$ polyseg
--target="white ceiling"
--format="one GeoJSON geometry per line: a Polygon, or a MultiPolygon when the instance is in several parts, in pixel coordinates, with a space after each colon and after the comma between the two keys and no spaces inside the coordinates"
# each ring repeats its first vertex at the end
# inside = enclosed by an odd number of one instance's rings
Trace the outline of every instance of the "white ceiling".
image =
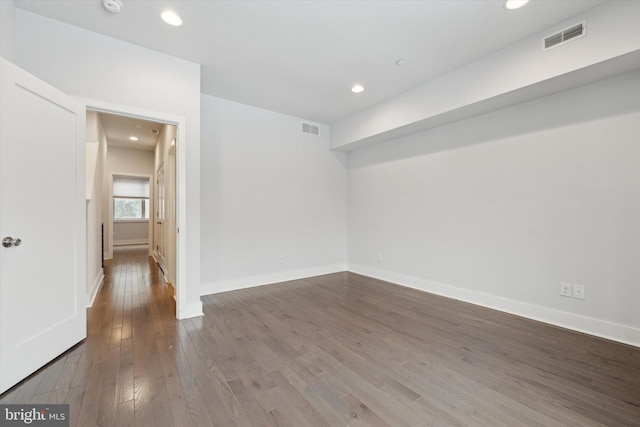
{"type": "Polygon", "coordinates": [[[261,0],[254,1],[170,0],[140,1],[124,0],[124,10],[117,15],[106,12],[100,0],[14,0],[17,7],[191,61],[202,64],[201,89],[204,93],[328,124],[351,115],[531,35],[545,30],[604,2],[604,0],[532,0],[522,9],[511,11],[505,10],[503,0],[440,0],[406,1],[397,0],[283,1],[261,0]],[[165,25],[158,16],[166,9],[172,9],[182,17],[184,25],[178,28],[165,25]],[[355,95],[349,90],[354,83],[363,84],[365,92],[355,95]],[[400,67],[395,64],[401,57],[408,62],[400,67]]]}
{"type": "Polygon", "coordinates": [[[161,131],[163,124],[154,122],[106,113],[98,113],[106,135],[109,146],[115,146],[133,149],[153,151],[158,139],[158,134],[154,134],[152,130],[161,131]],[[138,137],[138,141],[132,141],[128,138],[132,136],[138,137]]]}

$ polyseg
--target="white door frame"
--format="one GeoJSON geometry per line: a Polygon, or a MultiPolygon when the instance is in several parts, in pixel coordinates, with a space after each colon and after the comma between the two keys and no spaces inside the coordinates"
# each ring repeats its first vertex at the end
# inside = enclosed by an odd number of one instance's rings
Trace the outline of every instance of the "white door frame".
{"type": "Polygon", "coordinates": [[[176,194],[176,279],[175,288],[176,310],[176,318],[181,319],[184,313],[188,314],[188,310],[186,294],[186,167],[186,118],[167,113],[148,110],[135,107],[120,105],[105,101],[82,98],[77,98],[86,105],[87,110],[125,116],[168,124],[176,125],[176,174],[175,178],[176,194]]]}

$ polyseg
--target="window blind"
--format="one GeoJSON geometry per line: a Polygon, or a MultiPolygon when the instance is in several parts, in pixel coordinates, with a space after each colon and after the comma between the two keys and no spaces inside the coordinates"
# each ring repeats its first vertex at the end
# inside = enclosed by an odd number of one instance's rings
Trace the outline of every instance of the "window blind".
{"type": "Polygon", "coordinates": [[[122,178],[114,177],[113,186],[113,197],[120,197],[149,198],[149,180],[146,178],[134,178],[130,177],[122,178]]]}

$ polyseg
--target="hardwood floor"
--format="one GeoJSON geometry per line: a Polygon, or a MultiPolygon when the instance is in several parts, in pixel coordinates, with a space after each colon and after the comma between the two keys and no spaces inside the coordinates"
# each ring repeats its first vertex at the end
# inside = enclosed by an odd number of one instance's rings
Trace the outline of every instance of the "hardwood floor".
{"type": "Polygon", "coordinates": [[[205,317],[177,322],[171,288],[161,281],[157,268],[142,249],[121,249],[107,268],[105,282],[89,315],[87,339],[0,397],[0,403],[70,403],[71,425],[82,426],[427,426],[640,426],[640,349],[557,328],[529,320],[348,273],[335,274],[204,297],[205,317]]]}

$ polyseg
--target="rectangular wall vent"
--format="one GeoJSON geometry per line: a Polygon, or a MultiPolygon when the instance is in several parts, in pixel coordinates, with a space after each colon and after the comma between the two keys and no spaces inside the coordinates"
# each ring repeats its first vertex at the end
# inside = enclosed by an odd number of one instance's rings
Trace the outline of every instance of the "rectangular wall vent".
{"type": "Polygon", "coordinates": [[[551,48],[556,47],[569,41],[582,37],[586,35],[586,21],[584,21],[579,23],[547,37],[543,38],[543,51],[551,48]]]}
{"type": "Polygon", "coordinates": [[[319,135],[319,127],[315,125],[312,125],[308,123],[302,123],[302,131],[305,133],[309,133],[315,135],[319,135]]]}

